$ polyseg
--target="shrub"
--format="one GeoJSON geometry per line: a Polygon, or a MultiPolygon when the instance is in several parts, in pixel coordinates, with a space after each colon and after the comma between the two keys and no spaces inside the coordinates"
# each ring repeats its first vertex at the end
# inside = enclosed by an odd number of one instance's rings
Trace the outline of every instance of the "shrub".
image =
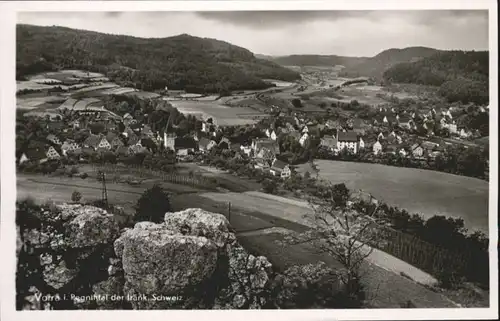
{"type": "Polygon", "coordinates": [[[72,194],[71,198],[72,202],[76,203],[80,202],[81,198],[82,198],[82,194],[78,191],[74,191],[72,194]]]}
{"type": "Polygon", "coordinates": [[[135,222],[145,221],[149,221],[157,223],[163,222],[165,213],[171,210],[170,204],[169,197],[166,191],[159,185],[156,185],[151,188],[145,191],[140,198],[137,203],[136,208],[136,212],[134,218],[135,222]]]}

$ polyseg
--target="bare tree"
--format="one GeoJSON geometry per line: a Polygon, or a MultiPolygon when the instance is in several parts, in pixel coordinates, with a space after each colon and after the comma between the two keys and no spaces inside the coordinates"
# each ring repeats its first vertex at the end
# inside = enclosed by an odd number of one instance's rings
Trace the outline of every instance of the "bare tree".
{"type": "Polygon", "coordinates": [[[373,251],[372,247],[378,239],[375,221],[371,216],[354,209],[354,203],[351,198],[351,194],[344,184],[333,185],[329,184],[323,191],[320,196],[310,200],[313,213],[305,215],[309,222],[309,230],[300,234],[291,234],[285,238],[286,244],[312,243],[315,248],[334,257],[346,269],[339,275],[349,294],[354,295],[359,291],[362,264],[373,251]]]}

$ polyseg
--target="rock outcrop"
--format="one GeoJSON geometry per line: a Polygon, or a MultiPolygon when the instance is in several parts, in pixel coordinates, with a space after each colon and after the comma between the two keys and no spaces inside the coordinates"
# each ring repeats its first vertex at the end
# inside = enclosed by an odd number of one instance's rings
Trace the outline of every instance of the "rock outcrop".
{"type": "Polygon", "coordinates": [[[266,304],[265,295],[270,282],[271,264],[263,257],[255,257],[247,252],[238,242],[227,219],[222,215],[198,209],[189,209],[182,212],[166,213],[164,223],[158,224],[146,222],[137,223],[134,228],[126,231],[115,241],[115,253],[122,263],[125,281],[124,296],[134,298],[130,303],[134,309],[193,308],[259,308],[266,304]],[[181,298],[174,301],[167,298],[181,298]]]}
{"type": "Polygon", "coordinates": [[[163,223],[139,222],[132,228],[120,231],[113,215],[98,207],[66,204],[40,207],[25,204],[24,208],[18,210],[18,215],[24,215],[18,221],[20,238],[18,249],[18,309],[190,309],[203,308],[207,309],[262,308],[268,305],[271,281],[274,277],[271,264],[265,257],[251,255],[238,242],[233,230],[228,221],[223,215],[198,209],[191,209],[166,214],[163,223]],[[51,297],[57,296],[57,300],[40,300],[40,295],[51,297]]]}
{"type": "Polygon", "coordinates": [[[107,266],[106,257],[113,256],[112,242],[119,236],[119,227],[112,215],[99,208],[91,206],[65,204],[49,207],[41,207],[36,211],[27,211],[19,215],[25,215],[24,223],[19,232],[21,237],[23,250],[18,253],[18,291],[26,290],[24,302],[28,305],[21,308],[33,309],[33,303],[39,295],[49,295],[53,297],[55,293],[59,294],[59,300],[43,302],[37,302],[36,307],[51,308],[71,308],[74,303],[71,299],[72,295],[86,294],[92,291],[88,286],[108,278],[106,271],[107,266]],[[24,277],[30,277],[31,282],[36,284],[20,284],[24,277]],[[62,299],[66,293],[66,300],[62,299]]]}

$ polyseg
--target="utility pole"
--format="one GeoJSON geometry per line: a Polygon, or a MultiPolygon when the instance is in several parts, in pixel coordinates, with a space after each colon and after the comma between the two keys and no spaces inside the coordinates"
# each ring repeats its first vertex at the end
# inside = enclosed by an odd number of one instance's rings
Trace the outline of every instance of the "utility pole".
{"type": "Polygon", "coordinates": [[[228,220],[230,223],[231,219],[231,202],[228,202],[228,220]]]}
{"type": "Polygon", "coordinates": [[[107,209],[108,205],[107,189],[106,186],[105,173],[101,171],[99,173],[101,177],[102,181],[102,202],[103,204],[107,209]]]}

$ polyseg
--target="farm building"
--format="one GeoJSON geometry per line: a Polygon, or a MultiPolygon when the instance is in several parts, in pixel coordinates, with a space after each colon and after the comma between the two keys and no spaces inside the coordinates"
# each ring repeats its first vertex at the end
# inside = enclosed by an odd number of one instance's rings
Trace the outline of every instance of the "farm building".
{"type": "Polygon", "coordinates": [[[276,176],[278,176],[282,178],[287,178],[291,176],[291,171],[288,164],[277,159],[274,159],[274,160],[271,165],[270,169],[270,173],[276,176]]]}
{"type": "Polygon", "coordinates": [[[204,152],[207,151],[208,151],[216,145],[216,142],[212,140],[210,140],[204,137],[203,137],[199,139],[199,150],[204,152]]]}

